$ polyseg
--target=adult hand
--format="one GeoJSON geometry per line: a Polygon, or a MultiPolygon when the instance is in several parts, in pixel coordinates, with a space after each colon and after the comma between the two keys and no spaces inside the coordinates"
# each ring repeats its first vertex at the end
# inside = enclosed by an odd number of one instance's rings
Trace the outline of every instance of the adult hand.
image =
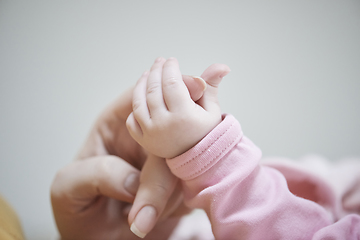
{"type": "MultiPolygon", "coordinates": [[[[128,214],[136,194],[144,198],[143,205],[157,206],[156,202],[164,202],[164,194],[157,194],[157,191],[167,191],[165,202],[169,202],[168,207],[169,211],[157,209],[157,215],[169,216],[181,208],[181,192],[177,184],[169,189],[161,188],[158,182],[154,182],[154,186],[158,186],[155,191],[150,193],[138,188],[140,172],[146,160],[147,155],[143,148],[133,140],[126,129],[125,122],[132,109],[132,88],[126,92],[103,112],[97,121],[88,138],[78,155],[75,161],[58,171],[51,188],[51,197],[54,216],[62,239],[138,239],[130,230],[127,222],[128,214]],[[174,202],[174,207],[169,203],[174,202]]],[[[176,225],[179,218],[169,218],[155,226],[147,238],[167,239],[176,225]]],[[[172,174],[151,171],[162,167],[149,165],[142,170],[141,174],[150,179],[147,183],[152,185],[151,181],[168,182],[177,181],[172,174]],[[151,179],[155,174],[164,178],[158,179],[151,179]]],[[[200,95],[196,88],[202,89],[201,81],[184,76],[184,81],[188,87],[191,95],[195,101],[200,95]]],[[[205,79],[220,73],[214,68],[210,68],[210,72],[205,79]]],[[[159,165],[166,163],[158,161],[159,165]]]]}
{"type": "Polygon", "coordinates": [[[128,116],[127,124],[130,134],[150,153],[141,174],[139,191],[129,214],[129,222],[131,226],[131,230],[139,236],[144,237],[150,231],[157,221],[160,214],[168,202],[170,192],[176,185],[176,179],[171,178],[171,173],[163,158],[172,158],[184,152],[193,146],[216,126],[221,120],[221,114],[217,96],[218,86],[222,79],[230,70],[226,65],[219,64],[213,65],[204,72],[203,76],[207,81],[208,86],[203,95],[196,103],[192,100],[182,79],[177,59],[171,58],[166,60],[160,57],[153,65],[150,72],[145,73],[138,81],[133,93],[133,112],[128,116]],[[167,175],[158,175],[158,171],[167,175]],[[172,179],[172,181],[162,181],[165,179],[172,179]],[[154,192],[160,194],[155,197],[154,192]]]}

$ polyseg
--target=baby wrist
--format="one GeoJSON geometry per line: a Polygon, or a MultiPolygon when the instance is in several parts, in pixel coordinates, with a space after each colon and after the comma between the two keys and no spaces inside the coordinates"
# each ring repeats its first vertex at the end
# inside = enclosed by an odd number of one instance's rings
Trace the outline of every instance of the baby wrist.
{"type": "Polygon", "coordinates": [[[222,121],[207,135],[196,145],[184,153],[174,158],[166,160],[169,167],[173,174],[183,180],[189,180],[199,176],[208,170],[213,166],[234,146],[240,141],[243,135],[241,129],[241,127],[237,120],[231,115],[224,114],[222,117],[222,121]]]}

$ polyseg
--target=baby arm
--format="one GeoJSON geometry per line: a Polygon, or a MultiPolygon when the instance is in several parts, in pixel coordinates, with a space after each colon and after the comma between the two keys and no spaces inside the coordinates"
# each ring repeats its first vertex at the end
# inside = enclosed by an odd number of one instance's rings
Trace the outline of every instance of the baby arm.
{"type": "Polygon", "coordinates": [[[153,65],[150,72],[145,72],[136,84],[133,94],[133,111],[127,119],[127,126],[132,137],[147,150],[153,154],[165,158],[173,158],[185,152],[196,144],[218,124],[221,122],[221,114],[219,105],[217,99],[217,87],[223,76],[219,76],[218,78],[207,84],[207,88],[201,98],[195,103],[191,98],[182,77],[178,62],[175,58],[168,59],[158,58],[153,65]]]}
{"type": "Polygon", "coordinates": [[[172,172],[183,181],[183,186],[186,205],[192,208],[201,208],[205,210],[210,220],[215,239],[310,239],[315,232],[331,223],[330,219],[324,208],[313,202],[294,196],[288,189],[284,176],[274,169],[259,165],[261,151],[247,138],[243,135],[240,125],[232,115],[224,115],[222,122],[218,125],[194,147],[182,155],[172,159],[167,159],[167,163],[172,172]]]}
{"type": "MultiPolygon", "coordinates": [[[[243,135],[239,123],[230,115],[221,117],[216,95],[221,77],[208,82],[207,88],[203,96],[196,103],[192,102],[182,80],[178,64],[175,59],[158,59],[149,72],[144,74],[138,82],[134,90],[133,107],[133,112],[127,120],[127,126],[134,139],[150,152],[167,159],[167,163],[172,172],[183,181],[184,193],[186,203],[189,207],[205,209],[209,217],[216,239],[312,239],[320,239],[330,233],[332,228],[339,234],[338,225],[343,224],[352,229],[356,228],[359,218],[352,216],[332,225],[332,220],[324,208],[316,203],[293,195],[288,189],[286,180],[282,174],[274,169],[259,165],[261,154],[260,150],[248,139],[243,135]]],[[[340,226],[343,231],[348,228],[340,226]]]]}
{"type": "MultiPolygon", "coordinates": [[[[142,237],[149,233],[157,221],[161,221],[178,206],[176,214],[184,214],[190,210],[182,206],[182,192],[176,186],[182,186],[171,173],[162,157],[176,156],[180,152],[184,151],[191,146],[182,131],[187,131],[194,126],[186,126],[187,122],[199,124],[199,122],[184,118],[185,114],[189,116],[192,112],[184,107],[195,108],[193,112],[199,112],[205,116],[212,115],[210,123],[216,124],[217,119],[213,113],[220,112],[216,98],[218,82],[230,71],[226,65],[220,64],[214,64],[207,68],[201,76],[204,79],[185,76],[181,77],[178,64],[176,59],[170,59],[158,58],[149,72],[145,72],[139,80],[133,91],[133,113],[128,117],[127,126],[131,134],[149,153],[148,158],[141,171],[139,191],[135,199],[128,218],[131,229],[136,235],[142,237]],[[153,210],[151,216],[142,214],[144,209],[149,213],[151,207],[153,210]],[[177,116],[183,117],[186,121],[175,121],[177,116]],[[180,138],[186,141],[180,142],[180,150],[177,145],[179,141],[173,141],[180,138]],[[153,194],[145,194],[157,192],[156,199],[153,194]],[[179,132],[179,128],[184,129],[179,132]]],[[[196,138],[192,135],[191,141],[195,142],[199,140],[211,130],[212,126],[208,129],[202,129],[203,135],[199,134],[196,138]]]]}

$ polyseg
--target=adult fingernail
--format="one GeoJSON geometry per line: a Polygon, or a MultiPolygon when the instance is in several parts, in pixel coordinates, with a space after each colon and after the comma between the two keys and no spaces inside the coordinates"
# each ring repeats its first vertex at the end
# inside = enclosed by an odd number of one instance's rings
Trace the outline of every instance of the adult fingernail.
{"type": "Polygon", "coordinates": [[[195,81],[198,81],[196,82],[200,85],[202,90],[205,91],[207,86],[206,81],[202,78],[198,76],[192,76],[195,81]]]}
{"type": "Polygon", "coordinates": [[[137,173],[130,173],[125,180],[124,184],[124,188],[131,194],[134,196],[135,196],[139,186],[139,174],[137,173]]]}
{"type": "Polygon", "coordinates": [[[156,221],[157,213],[154,207],[150,206],[144,206],[138,213],[135,219],[130,228],[131,231],[136,235],[141,238],[144,238],[151,230],[155,225],[156,221]]]}

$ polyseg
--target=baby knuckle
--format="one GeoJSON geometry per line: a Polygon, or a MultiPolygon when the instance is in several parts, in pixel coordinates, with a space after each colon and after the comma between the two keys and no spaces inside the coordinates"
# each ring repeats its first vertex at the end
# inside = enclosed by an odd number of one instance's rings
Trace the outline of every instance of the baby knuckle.
{"type": "Polygon", "coordinates": [[[133,100],[132,105],[133,111],[134,111],[138,110],[141,106],[142,104],[140,100],[133,100]]]}
{"type": "Polygon", "coordinates": [[[169,88],[177,86],[178,82],[178,79],[175,77],[171,77],[164,79],[163,84],[164,87],[169,87],[169,88]]]}
{"type": "Polygon", "coordinates": [[[155,132],[162,133],[162,132],[166,132],[168,131],[168,127],[170,123],[170,121],[165,121],[167,122],[160,122],[154,125],[154,128],[155,132]]]}
{"type": "Polygon", "coordinates": [[[172,119],[173,123],[171,124],[177,125],[181,125],[190,124],[188,123],[192,121],[192,116],[189,116],[188,114],[181,112],[183,113],[175,113],[174,117],[172,119]]]}
{"type": "Polygon", "coordinates": [[[151,137],[154,137],[159,134],[159,131],[157,126],[153,124],[152,125],[148,125],[146,128],[146,130],[147,134],[151,137]]]}
{"type": "Polygon", "coordinates": [[[161,88],[161,84],[157,82],[150,82],[152,83],[148,83],[147,90],[146,89],[147,93],[148,94],[152,94],[158,92],[161,88]]]}

